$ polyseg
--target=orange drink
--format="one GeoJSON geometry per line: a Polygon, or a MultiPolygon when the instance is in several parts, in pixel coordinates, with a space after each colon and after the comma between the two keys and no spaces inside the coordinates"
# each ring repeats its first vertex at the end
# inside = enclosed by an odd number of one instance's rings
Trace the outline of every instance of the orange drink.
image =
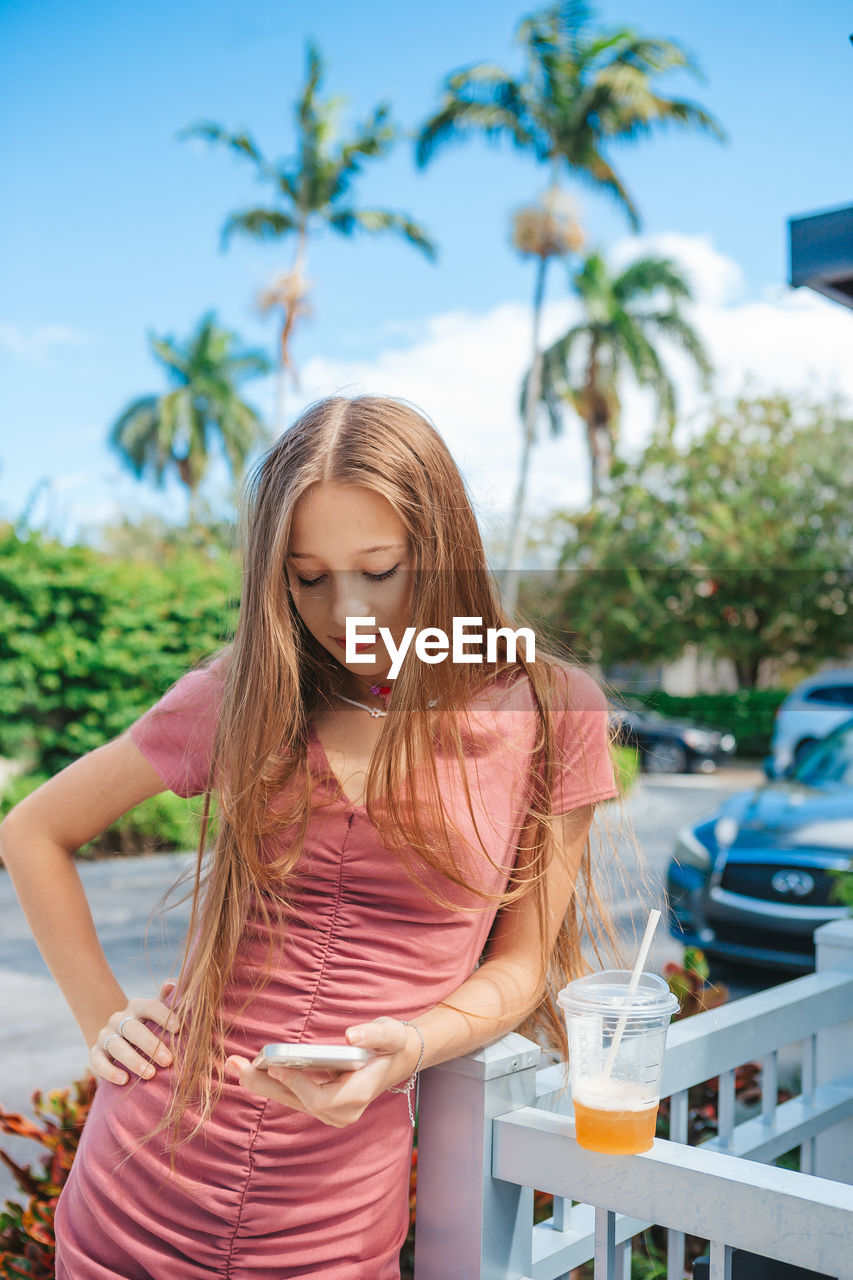
{"type": "Polygon", "coordinates": [[[680,1003],[662,977],[636,969],[635,974],[625,970],[606,970],[575,979],[558,993],[558,1002],[566,1016],[569,1052],[569,1068],[577,1144],[585,1149],[610,1154],[638,1154],[653,1147],[660,1094],[667,1028],[680,1003]]]}
{"type": "Polygon", "coordinates": [[[574,1108],[577,1143],[587,1149],[610,1154],[633,1154],[651,1149],[654,1139],[659,1101],[650,1101],[648,1088],[623,1080],[607,1080],[585,1081],[580,1096],[574,1096],[574,1108]]]}

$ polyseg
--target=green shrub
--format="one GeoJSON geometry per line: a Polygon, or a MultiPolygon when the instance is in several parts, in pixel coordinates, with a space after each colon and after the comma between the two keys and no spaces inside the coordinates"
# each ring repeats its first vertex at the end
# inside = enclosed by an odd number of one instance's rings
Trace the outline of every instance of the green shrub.
{"type": "Polygon", "coordinates": [[[613,758],[617,784],[621,794],[625,794],[632,788],[639,774],[639,758],[636,749],[618,744],[613,747],[613,758]]]}
{"type": "MultiPolygon", "coordinates": [[[[198,845],[203,797],[194,797],[187,801],[167,790],[144,801],[121,817],[94,840],[83,846],[79,852],[81,858],[90,858],[128,854],[141,854],[160,851],[178,851],[195,850],[198,845]]],[[[16,777],[7,784],[0,798],[0,820],[21,800],[47,780],[45,775],[30,774],[16,777]]]]}
{"type": "Polygon", "coordinates": [[[46,774],[24,774],[15,776],[8,780],[0,793],[0,821],[16,805],[39,786],[48,779],[46,774]]]}
{"type": "Polygon", "coordinates": [[[848,907],[851,914],[853,914],[853,858],[851,858],[849,869],[830,870],[829,874],[834,880],[830,893],[830,900],[848,907]]]}
{"type": "Polygon", "coordinates": [[[194,798],[189,801],[170,792],[163,792],[142,802],[109,827],[98,837],[80,850],[80,856],[85,857],[158,852],[195,850],[198,845],[202,800],[194,798]]]}
{"type": "Polygon", "coordinates": [[[239,578],[233,556],[221,547],[165,546],[158,558],[136,560],[107,555],[86,546],[68,546],[35,533],[20,538],[10,526],[0,525],[0,755],[27,762],[30,773],[53,775],[75,759],[121,733],[165,692],[180,675],[227,642],[234,629],[239,578]]]}
{"type": "Polygon", "coordinates": [[[783,689],[744,689],[731,693],[701,694],[689,696],[676,696],[657,690],[642,693],[625,691],[624,696],[628,699],[645,705],[667,716],[685,718],[708,727],[733,734],[736,741],[736,755],[748,759],[762,759],[769,754],[774,718],[788,691],[783,689]]]}

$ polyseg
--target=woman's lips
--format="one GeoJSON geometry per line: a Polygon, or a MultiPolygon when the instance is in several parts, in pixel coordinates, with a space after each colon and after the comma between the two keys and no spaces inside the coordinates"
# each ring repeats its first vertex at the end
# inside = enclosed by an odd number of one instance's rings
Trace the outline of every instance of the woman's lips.
{"type": "MultiPolygon", "coordinates": [[[[355,647],[356,651],[368,650],[374,648],[374,642],[368,641],[364,641],[360,642],[356,642],[355,647]]],[[[346,650],[346,643],[345,638],[337,637],[333,637],[334,641],[343,649],[346,650]]]]}

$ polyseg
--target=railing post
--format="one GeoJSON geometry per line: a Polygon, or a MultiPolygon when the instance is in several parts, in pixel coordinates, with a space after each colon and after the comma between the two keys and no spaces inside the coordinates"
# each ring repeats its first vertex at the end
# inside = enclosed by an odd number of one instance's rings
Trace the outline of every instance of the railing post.
{"type": "Polygon", "coordinates": [[[492,1118],[534,1103],[536,1074],[541,1052],[538,1045],[512,1032],[499,1041],[476,1052],[423,1071],[419,1082],[415,1258],[415,1280],[504,1280],[530,1274],[530,1261],[533,1190],[492,1178],[492,1118]]]}
{"type": "MultiPolygon", "coordinates": [[[[853,1056],[853,1009],[848,1008],[835,1025],[817,1033],[815,1056],[815,1083],[819,1085],[850,1073],[853,1056]]],[[[853,1185],[853,1116],[815,1136],[814,1175],[853,1185]]],[[[853,971],[853,917],[831,921],[817,928],[814,933],[816,948],[816,971],[835,970],[853,971]]]]}

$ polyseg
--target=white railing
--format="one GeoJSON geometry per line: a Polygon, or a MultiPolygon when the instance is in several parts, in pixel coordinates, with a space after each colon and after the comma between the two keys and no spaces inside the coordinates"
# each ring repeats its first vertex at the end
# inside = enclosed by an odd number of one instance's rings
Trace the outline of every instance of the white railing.
{"type": "Polygon", "coordinates": [[[741,1249],[847,1280],[853,1280],[853,919],[844,918],[816,929],[816,972],[669,1025],[661,1095],[670,1098],[670,1140],[656,1139],[650,1152],[629,1156],[608,1156],[579,1148],[562,1064],[540,1067],[541,1049],[516,1033],[481,1051],[425,1071],[420,1082],[415,1280],[561,1280],[574,1267],[595,1258],[595,1280],[630,1280],[632,1237],[654,1223],[667,1228],[668,1280],[683,1280],[685,1233],[710,1241],[710,1280],[730,1280],[732,1249],[741,1249]],[[688,1087],[719,1076],[719,1136],[698,1146],[687,1146],[688,1087]],[[761,1060],[761,1115],[735,1124],[735,1067],[761,1060]],[[802,1094],[777,1106],[777,1051],[802,1040],[802,1094]],[[554,1215],[547,1222],[533,1225],[533,1188],[554,1194],[554,1215]],[[801,1172],[780,1168],[768,1162],[799,1145],[801,1172]]]}

